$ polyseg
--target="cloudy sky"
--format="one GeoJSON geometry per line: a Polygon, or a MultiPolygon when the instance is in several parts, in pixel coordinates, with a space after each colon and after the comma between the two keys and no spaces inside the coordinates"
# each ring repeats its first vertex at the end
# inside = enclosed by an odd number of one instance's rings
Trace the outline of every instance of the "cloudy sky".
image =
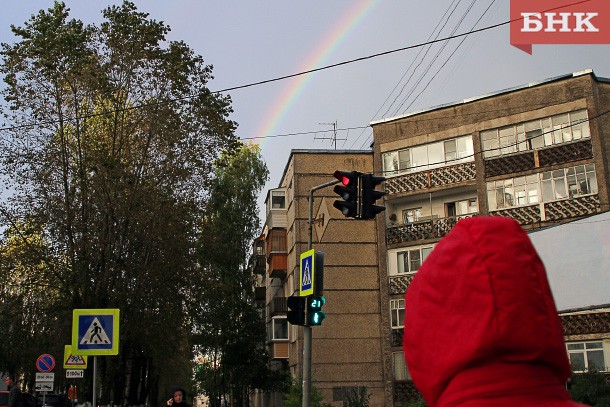
{"type": "MultiPolygon", "coordinates": [[[[416,45],[504,23],[509,20],[509,0],[429,0],[421,2],[390,0],[311,0],[307,1],[273,0],[244,1],[230,0],[148,0],[135,2],[140,11],[149,12],[151,18],[163,21],[171,27],[170,39],[185,41],[213,67],[215,79],[208,85],[214,92],[340,64],[338,66],[291,78],[230,91],[235,111],[232,118],[239,124],[237,136],[259,143],[272,176],[266,188],[277,186],[291,149],[309,148],[334,149],[332,125],[336,123],[336,147],[340,149],[368,149],[372,140],[371,121],[442,104],[589,68],[599,76],[610,77],[610,45],[535,45],[530,55],[510,45],[508,24],[428,46],[416,45]]],[[[0,16],[0,42],[13,42],[9,24],[21,25],[34,13],[53,4],[50,0],[3,0],[0,16]]],[[[100,22],[100,10],[116,1],[67,0],[72,16],[91,24],[100,22]]]]}

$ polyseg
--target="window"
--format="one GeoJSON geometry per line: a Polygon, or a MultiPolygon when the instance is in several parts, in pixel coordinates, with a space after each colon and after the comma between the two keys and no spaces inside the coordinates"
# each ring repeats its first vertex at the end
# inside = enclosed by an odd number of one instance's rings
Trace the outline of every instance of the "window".
{"type": "Polygon", "coordinates": [[[272,335],[271,340],[288,340],[288,324],[287,320],[285,316],[278,317],[273,317],[271,323],[271,330],[272,335]]]}
{"type": "Polygon", "coordinates": [[[390,300],[391,324],[391,328],[401,328],[404,326],[405,306],[405,299],[400,299],[398,300],[390,300]]]}
{"type": "Polygon", "coordinates": [[[422,216],[422,208],[420,207],[421,208],[416,208],[406,209],[402,211],[403,219],[403,223],[406,224],[415,222],[419,220],[422,216]]]}
{"type": "Polygon", "coordinates": [[[605,371],[606,369],[604,355],[603,342],[584,342],[580,343],[568,343],[567,348],[573,372],[582,372],[590,370],[599,371],[605,371]]]}
{"type": "Polygon", "coordinates": [[[425,259],[431,251],[433,247],[426,247],[403,251],[397,252],[397,267],[398,265],[397,274],[413,273],[417,271],[425,259]]]}
{"type": "Polygon", "coordinates": [[[525,122],[518,124],[489,130],[481,131],[481,143],[485,159],[519,151],[532,150],[585,138],[591,138],[586,109],[577,111],[525,122]]]}
{"type": "Polygon", "coordinates": [[[395,381],[402,381],[411,380],[411,378],[407,368],[403,351],[393,352],[393,372],[395,381]]]}
{"type": "Polygon", "coordinates": [[[549,202],[591,194],[597,193],[598,189],[594,164],[587,164],[578,166],[554,170],[522,177],[517,177],[504,180],[493,181],[487,183],[487,197],[490,210],[501,209],[516,206],[521,206],[535,204],[541,202],[549,202]]]}
{"type": "Polygon", "coordinates": [[[383,154],[383,163],[384,175],[388,176],[411,171],[415,172],[448,165],[452,165],[457,162],[474,161],[474,152],[472,140],[471,136],[463,136],[454,139],[446,140],[412,147],[396,151],[388,152],[383,154]]]}
{"type": "Polygon", "coordinates": [[[418,270],[429,254],[433,249],[434,245],[426,245],[424,246],[420,246],[405,248],[392,249],[387,251],[388,259],[388,276],[394,276],[414,273],[418,270]]]}
{"type": "Polygon", "coordinates": [[[284,209],[285,207],[285,193],[282,191],[272,191],[271,194],[271,205],[272,209],[284,209]]]}
{"type": "Polygon", "coordinates": [[[445,204],[445,211],[447,217],[461,216],[469,214],[478,212],[478,206],[476,198],[468,198],[470,199],[461,200],[453,202],[449,202],[445,204]]]}

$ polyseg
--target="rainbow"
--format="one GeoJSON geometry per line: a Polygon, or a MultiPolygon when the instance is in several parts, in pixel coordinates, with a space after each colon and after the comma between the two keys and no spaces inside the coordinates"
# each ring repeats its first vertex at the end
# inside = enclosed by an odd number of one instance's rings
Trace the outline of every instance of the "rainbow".
{"type": "MultiPolygon", "coordinates": [[[[333,27],[318,43],[321,44],[313,50],[295,72],[302,72],[323,66],[329,56],[381,0],[359,0],[347,11],[339,23],[333,27]]],[[[264,137],[274,133],[276,128],[301,94],[312,74],[305,74],[289,80],[287,84],[263,117],[253,136],[253,141],[264,150],[266,140],[271,140],[264,137]]]]}

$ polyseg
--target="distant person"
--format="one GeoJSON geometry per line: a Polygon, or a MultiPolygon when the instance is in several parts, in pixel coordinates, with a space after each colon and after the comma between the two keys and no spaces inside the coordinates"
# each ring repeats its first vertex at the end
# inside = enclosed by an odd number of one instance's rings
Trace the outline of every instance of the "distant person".
{"type": "Polygon", "coordinates": [[[186,393],[184,389],[180,388],[177,388],[172,391],[172,396],[168,401],[167,399],[166,405],[172,407],[191,407],[186,401],[186,393]]]}
{"type": "Polygon", "coordinates": [[[448,235],[440,241],[419,269],[406,293],[403,347],[408,369],[415,384],[430,407],[488,406],[523,407],[574,407],[583,405],[572,401],[565,387],[566,382],[571,375],[562,329],[543,265],[529,238],[516,221],[502,217],[476,217],[460,220],[448,235]]]}
{"type": "Polygon", "coordinates": [[[24,407],[24,403],[23,398],[20,387],[17,384],[16,377],[14,374],[10,374],[5,377],[5,382],[8,392],[9,390],[8,403],[8,407],[24,407]]]}

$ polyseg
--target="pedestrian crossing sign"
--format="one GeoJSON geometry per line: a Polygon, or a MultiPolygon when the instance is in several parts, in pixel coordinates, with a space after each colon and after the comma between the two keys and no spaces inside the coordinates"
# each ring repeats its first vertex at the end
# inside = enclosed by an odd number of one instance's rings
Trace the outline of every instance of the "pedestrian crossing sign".
{"type": "Polygon", "coordinates": [[[313,295],[314,289],[315,268],[315,263],[314,259],[315,257],[313,248],[310,250],[305,252],[300,255],[300,296],[304,296],[313,295]]]}
{"type": "Polygon", "coordinates": [[[87,368],[87,356],[79,355],[74,355],[72,351],[72,345],[64,345],[64,361],[63,365],[64,369],[83,369],[87,368]]]}
{"type": "Polygon", "coordinates": [[[73,314],[72,347],[72,355],[118,355],[119,329],[119,309],[74,309],[73,314]]]}

